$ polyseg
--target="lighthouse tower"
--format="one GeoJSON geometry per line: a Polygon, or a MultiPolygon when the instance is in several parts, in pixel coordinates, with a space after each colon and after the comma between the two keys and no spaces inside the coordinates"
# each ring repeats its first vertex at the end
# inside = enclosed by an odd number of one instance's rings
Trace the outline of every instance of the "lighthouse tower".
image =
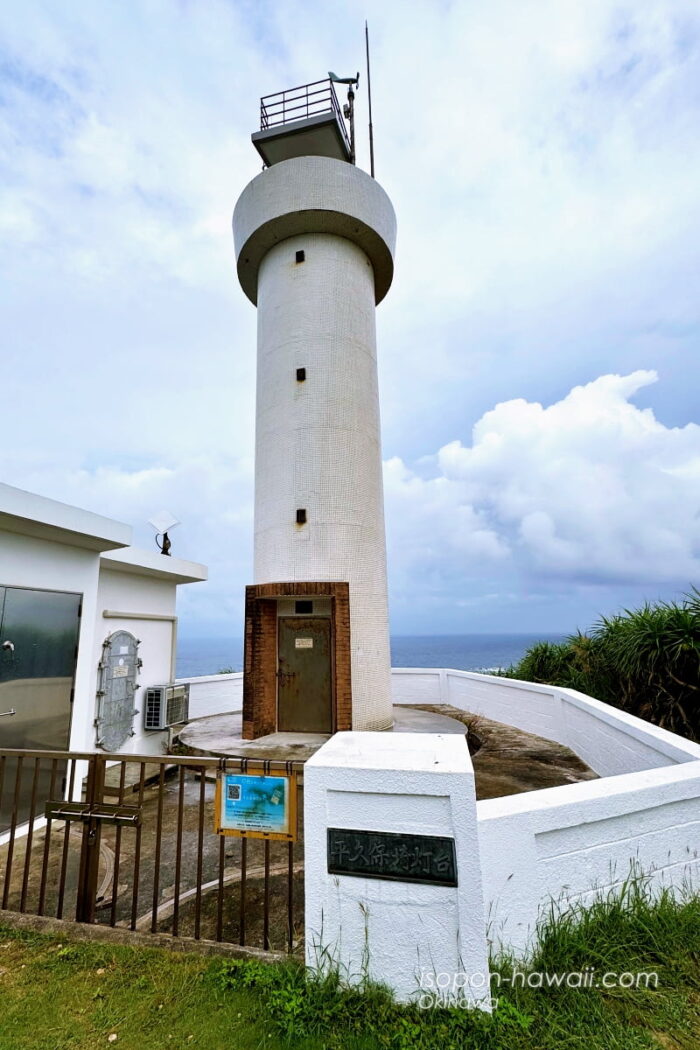
{"type": "Polygon", "coordinates": [[[243,736],[249,739],[276,732],[329,733],[345,729],[379,730],[390,727],[392,719],[385,540],[376,346],[375,308],[391,287],[396,220],[389,198],[377,182],[353,163],[354,137],[348,135],[331,80],[261,99],[261,129],[252,138],[267,167],[245,187],[234,210],[233,227],[238,277],[244,293],[257,307],[257,364],[254,547],[254,584],[246,588],[246,607],[243,736]]]}

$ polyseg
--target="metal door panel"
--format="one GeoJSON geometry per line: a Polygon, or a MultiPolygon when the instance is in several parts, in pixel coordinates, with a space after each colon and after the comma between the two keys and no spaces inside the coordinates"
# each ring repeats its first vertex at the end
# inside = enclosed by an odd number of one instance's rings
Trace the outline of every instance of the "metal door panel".
{"type": "Polygon", "coordinates": [[[278,727],[280,731],[332,733],[331,624],[328,618],[281,617],[278,626],[278,727]]]}
{"type": "Polygon", "coordinates": [[[139,640],[128,632],[121,630],[109,636],[103,644],[103,654],[99,669],[97,728],[97,745],[109,751],[116,751],[134,734],[133,723],[136,712],[135,705],[136,680],[141,664],[138,654],[139,640]]]}
{"type": "MultiPolygon", "coordinates": [[[[0,748],[64,750],[69,746],[72,696],[77,652],[81,596],[74,594],[8,587],[2,590],[2,616],[0,620],[0,748]]],[[[24,782],[18,801],[18,819],[28,819],[30,803],[30,785],[24,782]]],[[[15,773],[15,761],[8,758],[4,782],[9,785],[15,773]]],[[[0,814],[0,830],[8,824],[9,814],[4,800],[0,814]]],[[[45,785],[39,784],[39,795],[45,785]]]]}

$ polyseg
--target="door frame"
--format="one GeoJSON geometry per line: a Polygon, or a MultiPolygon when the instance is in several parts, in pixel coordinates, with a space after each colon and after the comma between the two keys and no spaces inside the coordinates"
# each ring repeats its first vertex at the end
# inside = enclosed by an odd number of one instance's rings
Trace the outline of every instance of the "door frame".
{"type": "Polygon", "coordinates": [[[246,588],[243,701],[243,739],[250,739],[276,732],[278,727],[277,706],[278,630],[277,602],[283,598],[331,598],[331,674],[332,732],[352,729],[349,584],[345,582],[282,582],[252,585],[246,588]]]}

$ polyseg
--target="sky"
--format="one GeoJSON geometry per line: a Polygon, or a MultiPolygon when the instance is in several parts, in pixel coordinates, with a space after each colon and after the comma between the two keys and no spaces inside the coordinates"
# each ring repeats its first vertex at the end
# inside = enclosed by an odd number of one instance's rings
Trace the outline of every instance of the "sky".
{"type": "MultiPolygon", "coordinates": [[[[182,522],[172,533],[173,554],[209,565],[210,582],[181,588],[179,606],[183,635],[241,636],[244,586],[252,581],[255,312],[236,282],[230,222],[235,200],[261,166],[249,137],[257,128],[259,96],[336,73],[363,71],[365,16],[370,23],[376,173],[397,209],[398,239],[394,285],[377,312],[392,633],[570,632],[644,600],[676,599],[700,581],[700,135],[700,9],[695,0],[463,0],[334,2],[271,0],[28,0],[0,5],[0,303],[2,321],[0,480],[128,522],[140,547],[154,545],[148,518],[165,507],[182,522]]],[[[368,168],[364,71],[357,96],[359,163],[368,168]]]]}

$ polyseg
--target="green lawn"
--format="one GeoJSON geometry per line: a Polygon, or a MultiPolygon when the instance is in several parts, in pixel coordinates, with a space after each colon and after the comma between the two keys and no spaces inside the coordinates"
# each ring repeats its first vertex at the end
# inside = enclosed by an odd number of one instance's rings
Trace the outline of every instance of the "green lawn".
{"type": "MultiPolygon", "coordinates": [[[[538,944],[526,967],[517,967],[527,973],[577,973],[594,966],[596,972],[657,972],[658,987],[572,988],[500,987],[498,1008],[492,1017],[476,1011],[398,1007],[380,987],[368,985],[360,991],[340,988],[336,979],[308,980],[298,964],[276,965],[176,953],[165,950],[80,943],[0,927],[0,1050],[84,1050],[113,1045],[118,1050],[160,1050],[171,1047],[205,1047],[209,1050],[292,1047],[307,1050],[549,1050],[698,1050],[700,1046],[700,896],[688,895],[680,903],[666,896],[652,903],[645,894],[643,881],[630,883],[620,895],[599,900],[585,910],[554,916],[541,927],[538,944]]],[[[504,974],[511,973],[512,961],[500,958],[493,965],[504,974]]]]}
{"type": "Polygon", "coordinates": [[[253,993],[244,991],[222,995],[206,982],[211,961],[194,954],[179,954],[164,950],[63,942],[55,938],[3,929],[0,924],[0,1050],[82,1050],[113,1046],[118,1050],[160,1050],[171,1047],[227,1048],[231,1050],[284,1045],[278,1038],[266,1038],[259,1001],[253,993]]]}

